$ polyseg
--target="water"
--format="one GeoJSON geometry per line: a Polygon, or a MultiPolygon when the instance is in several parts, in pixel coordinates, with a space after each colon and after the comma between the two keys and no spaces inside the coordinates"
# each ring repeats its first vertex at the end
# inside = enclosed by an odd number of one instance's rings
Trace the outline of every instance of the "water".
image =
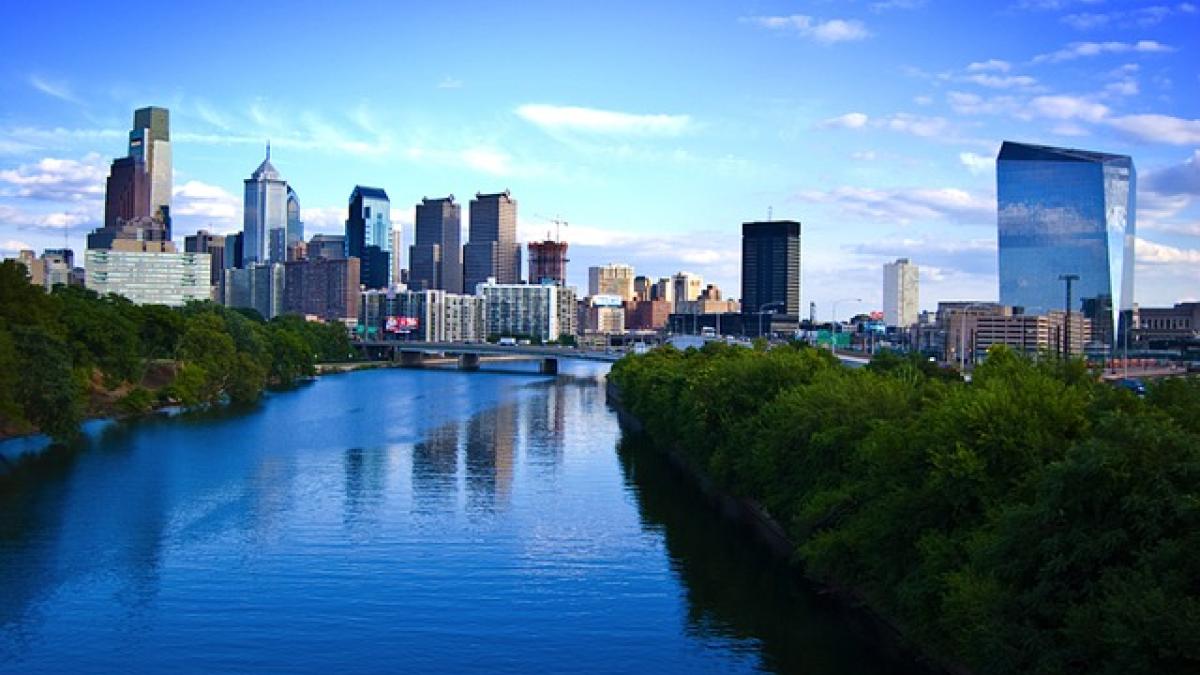
{"type": "Polygon", "coordinates": [[[0,495],[0,672],[19,672],[733,672],[878,673],[913,672],[882,657],[873,642],[721,522],[656,452],[622,440],[615,416],[605,405],[601,369],[581,364],[556,379],[514,374],[386,370],[333,376],[268,398],[253,410],[184,416],[106,427],[76,453],[46,457],[0,495]]]}

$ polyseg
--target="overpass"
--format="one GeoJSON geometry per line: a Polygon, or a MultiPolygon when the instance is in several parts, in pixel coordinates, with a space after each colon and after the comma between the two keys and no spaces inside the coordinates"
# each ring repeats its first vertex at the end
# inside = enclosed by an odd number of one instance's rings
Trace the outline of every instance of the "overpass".
{"type": "Polygon", "coordinates": [[[420,366],[426,356],[433,355],[457,356],[459,368],[465,370],[478,370],[482,357],[505,357],[509,359],[519,359],[540,361],[539,374],[554,374],[558,372],[558,360],[565,359],[610,363],[619,360],[624,354],[615,352],[579,349],[570,347],[531,345],[503,345],[486,343],[425,342],[367,340],[352,343],[367,353],[387,358],[402,365],[415,367],[420,366]]]}

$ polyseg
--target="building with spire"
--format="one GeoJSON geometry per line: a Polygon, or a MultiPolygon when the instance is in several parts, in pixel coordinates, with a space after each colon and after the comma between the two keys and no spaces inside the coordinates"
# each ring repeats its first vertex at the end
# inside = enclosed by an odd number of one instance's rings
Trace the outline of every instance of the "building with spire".
{"type": "Polygon", "coordinates": [[[287,221],[287,184],[270,161],[270,142],[266,147],[266,157],[250,177],[244,181],[243,265],[248,266],[254,263],[281,262],[285,260],[287,221]],[[276,241],[276,246],[272,246],[272,238],[276,241]]]}

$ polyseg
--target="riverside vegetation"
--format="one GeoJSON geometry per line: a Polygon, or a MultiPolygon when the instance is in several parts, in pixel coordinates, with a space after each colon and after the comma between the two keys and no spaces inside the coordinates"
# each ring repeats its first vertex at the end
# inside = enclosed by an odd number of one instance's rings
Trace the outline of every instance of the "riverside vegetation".
{"type": "Polygon", "coordinates": [[[969,383],[918,358],[880,355],[865,369],[846,369],[827,353],[801,346],[743,349],[712,343],[698,351],[662,348],[617,362],[610,375],[626,409],[640,421],[652,442],[675,451],[729,493],[754,500],[787,530],[803,573],[858,599],[896,625],[915,648],[941,663],[979,674],[1036,673],[1200,673],[1200,380],[1171,378],[1151,386],[1145,399],[1097,381],[1082,362],[1045,359],[1035,363],[1001,347],[993,350],[969,383]]]}
{"type": "Polygon", "coordinates": [[[56,286],[50,294],[30,283],[25,267],[11,260],[0,263],[0,432],[7,435],[40,431],[58,441],[77,435],[82,418],[90,415],[141,414],[168,402],[188,407],[255,401],[268,385],[286,386],[313,374],[316,361],[344,361],[353,355],[343,326],[308,322],[297,316],[283,316],[266,322],[254,311],[228,309],[210,302],[191,303],[181,308],[134,304],[116,295],[104,297],[78,287],[56,286]]]}

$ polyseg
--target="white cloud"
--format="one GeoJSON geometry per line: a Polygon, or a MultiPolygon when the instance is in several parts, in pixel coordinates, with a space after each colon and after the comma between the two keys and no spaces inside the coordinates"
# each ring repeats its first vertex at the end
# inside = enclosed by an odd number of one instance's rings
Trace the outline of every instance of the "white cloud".
{"type": "Polygon", "coordinates": [[[1184,2],[1173,7],[1166,5],[1154,5],[1127,10],[1120,10],[1102,13],[1084,12],[1070,14],[1062,17],[1061,21],[1077,30],[1084,31],[1110,27],[1133,28],[1145,28],[1154,26],[1175,15],[1197,13],[1195,5],[1184,2]]]}
{"type": "Polygon", "coordinates": [[[317,233],[339,234],[344,232],[347,210],[345,206],[329,206],[325,207],[301,207],[301,217],[305,225],[306,235],[317,233]]]}
{"type": "Polygon", "coordinates": [[[44,158],[33,164],[25,164],[14,169],[0,170],[0,185],[12,186],[6,190],[0,186],[0,195],[52,201],[65,201],[76,202],[103,198],[107,173],[107,163],[96,153],[90,153],[79,160],[55,158],[44,158]]]}
{"type": "Polygon", "coordinates": [[[1011,64],[1007,61],[996,59],[991,59],[981,62],[973,62],[966,67],[969,72],[997,72],[1006,73],[1011,70],[1011,64]]]}
{"type": "Polygon", "coordinates": [[[898,113],[877,122],[881,127],[890,130],[926,138],[942,136],[949,130],[949,123],[945,118],[920,116],[907,113],[898,113]]]}
{"type": "Polygon", "coordinates": [[[832,19],[823,21],[806,15],[795,14],[786,16],[765,16],[743,17],[740,22],[753,24],[771,30],[788,32],[826,44],[867,39],[871,35],[862,22],[855,20],[832,19]]]}
{"type": "Polygon", "coordinates": [[[990,171],[994,168],[994,159],[970,152],[964,152],[959,154],[959,159],[962,165],[966,167],[972,174],[981,174],[990,171]]]}
{"type": "Polygon", "coordinates": [[[858,112],[851,112],[839,116],[822,121],[819,126],[826,128],[837,128],[856,129],[864,127],[868,123],[869,118],[866,114],[858,112]]]}
{"type": "Polygon", "coordinates": [[[881,189],[844,186],[829,190],[800,190],[794,197],[801,202],[830,205],[844,213],[882,224],[907,224],[917,220],[944,220],[968,224],[979,224],[995,222],[995,197],[971,193],[957,188],[881,189]]]}
{"type": "Polygon", "coordinates": [[[78,104],[81,102],[74,94],[69,86],[64,82],[58,81],[54,81],[36,74],[29,75],[29,83],[37,90],[49,96],[65,101],[78,104]]]}
{"type": "Polygon", "coordinates": [[[1132,43],[1112,41],[1106,42],[1079,42],[1070,44],[1065,48],[1055,52],[1038,55],[1033,58],[1032,63],[1054,63],[1107,54],[1142,53],[1161,53],[1174,51],[1174,48],[1152,40],[1142,40],[1132,43]]]}
{"type": "Polygon", "coordinates": [[[220,233],[228,233],[241,229],[242,200],[220,187],[194,180],[175,186],[173,193],[172,216],[182,220],[181,225],[193,224],[220,233]]]}
{"type": "Polygon", "coordinates": [[[637,114],[574,106],[562,106],[543,104],[523,104],[516,109],[517,115],[529,122],[547,131],[561,131],[615,135],[677,136],[691,129],[692,121],[688,115],[656,114],[637,114]]]}
{"type": "Polygon", "coordinates": [[[1000,89],[1033,87],[1038,83],[1034,77],[1019,75],[999,75],[983,73],[976,73],[962,77],[957,81],[973,83],[984,87],[1000,89]]]}
{"type": "Polygon", "coordinates": [[[463,84],[462,80],[448,76],[446,76],[438,83],[436,88],[441,89],[458,89],[462,88],[463,84]]]}
{"type": "Polygon", "coordinates": [[[1191,145],[1200,144],[1200,119],[1186,119],[1158,114],[1138,114],[1110,118],[1106,120],[1108,124],[1140,140],[1153,143],[1163,143],[1179,145],[1191,145]]]}
{"type": "Polygon", "coordinates": [[[1028,109],[1024,114],[1033,117],[1040,117],[1059,120],[1071,120],[1078,119],[1091,122],[1098,122],[1107,116],[1109,112],[1108,107],[1083,98],[1063,95],[1054,95],[1050,96],[1039,96],[1029,100],[1028,109]]]}
{"type": "Polygon", "coordinates": [[[0,203],[0,226],[11,227],[24,230],[35,229],[63,230],[85,226],[89,229],[100,224],[102,207],[98,204],[81,204],[65,211],[33,212],[0,203]]]}
{"type": "Polygon", "coordinates": [[[1136,260],[1139,265],[1195,265],[1200,264],[1200,250],[1194,249],[1186,249],[1155,243],[1139,237],[1136,240],[1136,260]]]}

